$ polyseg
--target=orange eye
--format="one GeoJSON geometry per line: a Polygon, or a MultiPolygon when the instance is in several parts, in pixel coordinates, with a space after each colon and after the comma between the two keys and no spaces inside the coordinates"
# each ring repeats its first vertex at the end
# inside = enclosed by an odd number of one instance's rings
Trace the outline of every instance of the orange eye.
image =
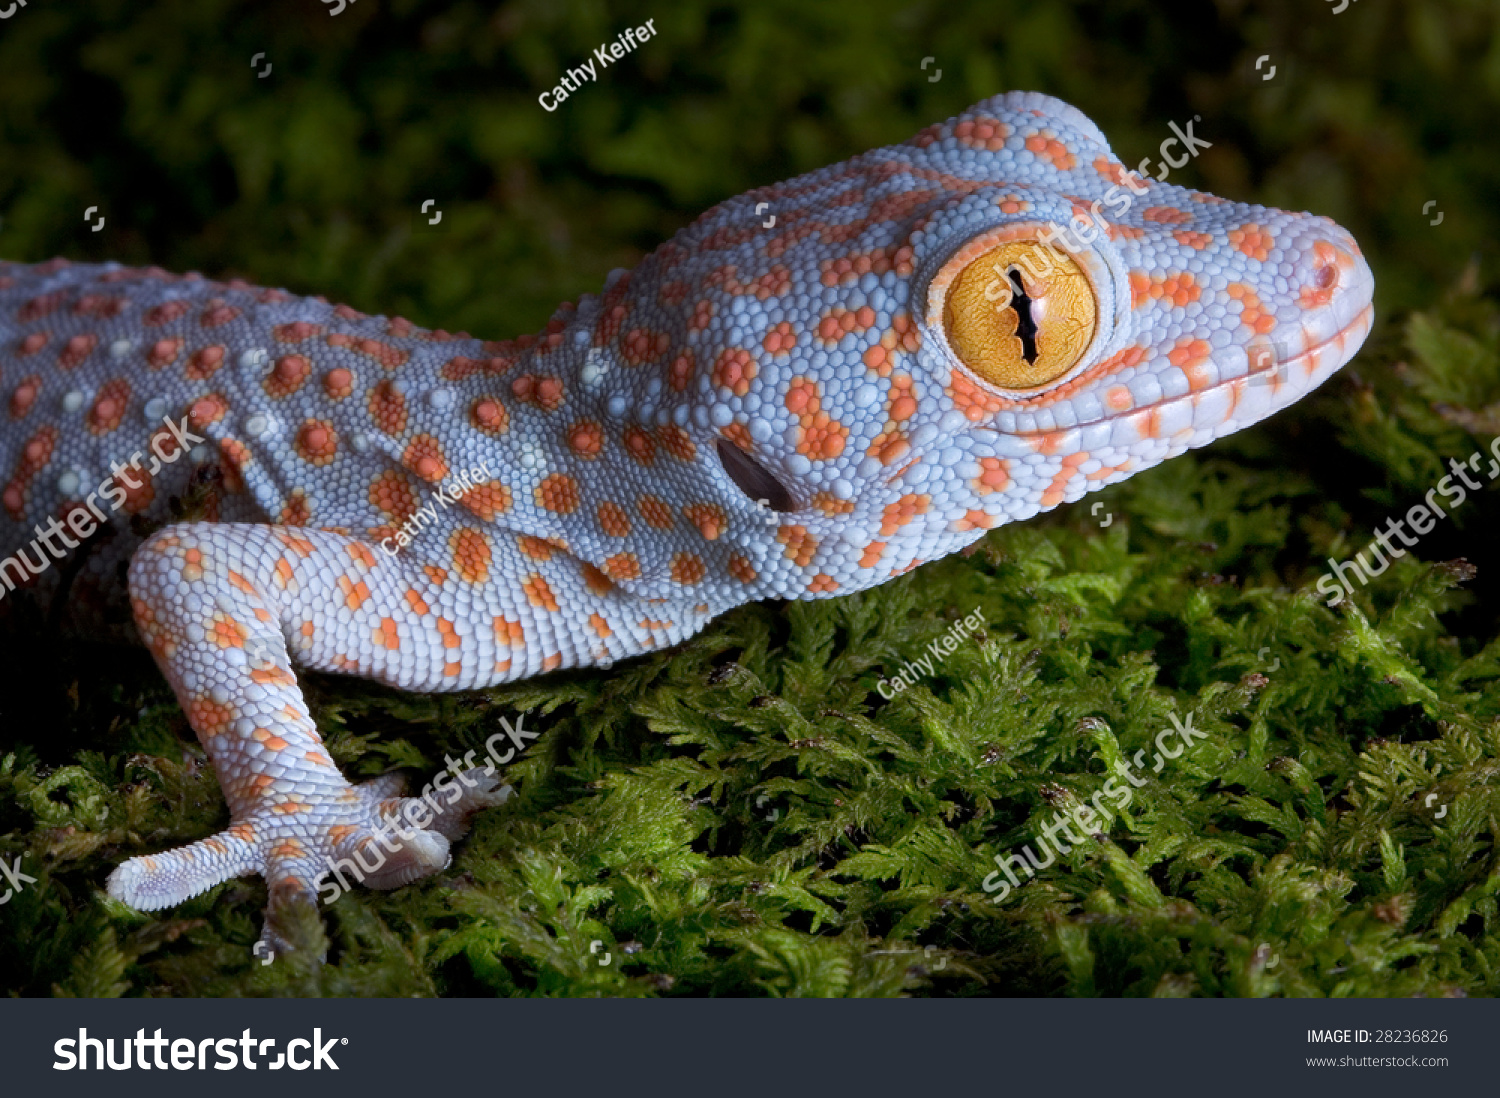
{"type": "Polygon", "coordinates": [[[1092,340],[1097,326],[1097,303],[1092,283],[1077,262],[1065,252],[1030,241],[1012,241],[998,245],[968,265],[952,282],[943,307],[943,324],[950,345],[962,363],[976,375],[1003,389],[1030,389],[1057,379],[1077,364],[1092,340]]]}

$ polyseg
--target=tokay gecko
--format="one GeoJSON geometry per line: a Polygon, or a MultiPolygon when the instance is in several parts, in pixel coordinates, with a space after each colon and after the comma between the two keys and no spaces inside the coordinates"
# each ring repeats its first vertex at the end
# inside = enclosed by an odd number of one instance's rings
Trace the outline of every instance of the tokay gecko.
{"type": "MultiPolygon", "coordinates": [[[[527,337],[491,342],[250,285],[109,264],[0,265],[0,584],[62,598],[81,624],[119,622],[151,650],[214,766],[233,820],[225,832],[179,849],[130,857],[108,880],[111,895],[141,910],[167,908],[234,876],[263,874],[273,904],[315,895],[315,881],[411,806],[389,778],[351,786],[327,755],[293,667],[355,674],[410,691],[463,691],[567,667],[599,665],[682,641],[722,612],[753,599],[833,597],[870,587],[969,545],[990,529],[1047,510],[1256,422],[1307,394],[1353,356],[1371,327],[1373,278],[1353,238],[1329,219],[1229,201],[1131,173],[1081,111],[1041,93],[1011,93],[991,98],[907,141],[726,201],[527,337]]],[[[471,772],[426,827],[412,827],[364,883],[391,888],[442,869],[471,816],[503,795],[491,768],[471,772]]]]}

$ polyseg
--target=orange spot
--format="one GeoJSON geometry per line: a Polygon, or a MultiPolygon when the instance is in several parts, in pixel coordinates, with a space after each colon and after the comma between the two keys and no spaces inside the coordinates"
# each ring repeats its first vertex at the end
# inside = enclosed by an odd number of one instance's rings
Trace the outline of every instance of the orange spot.
{"type": "Polygon", "coordinates": [[[646,431],[638,427],[632,426],[625,430],[623,436],[623,442],[626,453],[639,464],[649,466],[654,462],[655,454],[655,443],[646,431]]]}
{"type": "Polygon", "coordinates": [[[523,554],[534,560],[545,561],[550,560],[554,553],[554,547],[546,540],[528,535],[523,535],[517,539],[517,546],[523,554]]]}
{"type": "Polygon", "coordinates": [[[632,525],[625,511],[614,502],[605,502],[600,504],[597,510],[597,516],[600,527],[609,537],[625,537],[630,533],[632,525]]]}
{"type": "Polygon", "coordinates": [[[1175,366],[1186,369],[1202,362],[1209,356],[1211,349],[1210,344],[1204,339],[1179,339],[1167,356],[1170,363],[1175,366]]]}
{"type": "Polygon", "coordinates": [[[281,525],[294,526],[305,526],[310,523],[312,515],[311,503],[307,498],[305,490],[299,487],[293,489],[283,506],[277,520],[281,525]]]}
{"type": "Polygon", "coordinates": [[[304,559],[311,557],[316,551],[315,545],[304,537],[284,531],[275,531],[274,537],[304,559]]]}
{"type": "Polygon", "coordinates": [[[291,343],[301,342],[318,334],[323,330],[322,326],[302,321],[276,326],[273,330],[273,336],[278,342],[291,343]]]}
{"type": "Polygon", "coordinates": [[[120,426],[126,411],[131,391],[131,384],[123,378],[116,378],[107,382],[101,387],[87,418],[87,424],[90,431],[98,437],[111,432],[120,426]]]}
{"type": "Polygon", "coordinates": [[[1185,224],[1192,221],[1192,215],[1180,209],[1170,206],[1154,206],[1146,209],[1142,214],[1143,219],[1147,221],[1164,224],[1185,224]]]}
{"type": "Polygon", "coordinates": [[[345,605],[348,610],[353,611],[357,610],[371,596],[368,587],[363,580],[356,582],[345,576],[340,576],[337,583],[338,588],[345,596],[345,605]]]}
{"type": "Polygon", "coordinates": [[[291,354],[279,358],[270,374],[262,381],[262,389],[274,399],[281,399],[294,393],[300,389],[311,374],[311,365],[308,359],[301,355],[291,354]]]}
{"type": "Polygon", "coordinates": [[[537,487],[534,494],[538,506],[558,514],[571,514],[578,508],[580,497],[578,486],[573,477],[559,473],[548,476],[537,487]]]}
{"type": "Polygon", "coordinates": [[[558,610],[559,606],[548,585],[541,575],[534,573],[526,578],[522,585],[522,590],[531,606],[554,612],[558,610]]]}
{"type": "Polygon", "coordinates": [[[672,528],[675,522],[671,508],[657,497],[650,495],[643,495],[638,501],[638,508],[642,516],[649,525],[657,529],[667,530],[672,528]]]}
{"type": "Polygon", "coordinates": [[[747,426],[742,423],[733,423],[721,429],[721,435],[747,453],[755,453],[755,444],[747,426]]]}
{"type": "Polygon", "coordinates": [[[742,348],[726,348],[719,356],[714,365],[711,376],[715,385],[728,389],[737,396],[744,396],[749,392],[750,382],[757,376],[757,366],[749,351],[742,348]]]}
{"type": "Polygon", "coordinates": [[[670,336],[665,332],[656,332],[642,328],[636,328],[629,331],[621,341],[620,350],[622,360],[629,366],[636,366],[657,361],[666,353],[670,346],[670,336]]]}
{"type": "Polygon", "coordinates": [[[324,377],[323,386],[326,395],[332,400],[341,400],[349,396],[353,391],[353,373],[346,368],[336,368],[329,371],[324,377]]]}
{"type": "MultiPolygon", "coordinates": [[[[1005,142],[1011,131],[1006,123],[989,116],[982,116],[960,122],[953,128],[953,135],[963,146],[995,152],[1004,148],[1005,142]]],[[[925,131],[919,137],[925,136],[927,145],[938,138],[941,128],[940,124],[925,131]]]]}
{"type": "Polygon", "coordinates": [[[747,584],[753,582],[757,577],[757,572],[749,560],[741,554],[735,553],[730,555],[727,566],[730,575],[741,582],[747,584]]]}
{"type": "Polygon", "coordinates": [[[980,458],[981,474],[970,482],[976,492],[982,495],[1005,490],[1009,485],[1008,462],[1003,459],[991,456],[980,458]]]}
{"type": "Polygon", "coordinates": [[[183,375],[191,380],[201,380],[212,376],[223,364],[226,348],[222,345],[214,345],[199,349],[190,357],[183,375]]]}
{"type": "Polygon", "coordinates": [[[453,556],[454,568],[460,578],[472,584],[483,583],[488,579],[492,560],[492,552],[488,539],[480,530],[465,527],[455,531],[450,537],[449,546],[453,556]]]}
{"type": "Polygon", "coordinates": [[[593,421],[585,420],[579,422],[569,429],[567,438],[569,446],[573,451],[586,459],[592,459],[601,452],[603,443],[603,432],[601,426],[593,421]]]}
{"type": "Polygon", "coordinates": [[[697,455],[696,447],[691,438],[685,430],[672,424],[668,424],[657,428],[656,436],[663,449],[674,458],[683,461],[692,461],[697,455]]]}
{"type": "Polygon", "coordinates": [[[617,581],[639,578],[640,568],[638,560],[634,552],[624,552],[605,559],[602,569],[606,575],[617,581]]]}
{"type": "Polygon", "coordinates": [[[387,468],[373,479],[367,497],[371,504],[397,526],[405,525],[418,510],[418,492],[405,473],[387,468]]]}
{"type": "Polygon", "coordinates": [[[241,315],[240,310],[227,304],[221,300],[216,299],[210,303],[201,316],[200,321],[201,326],[208,328],[218,327],[229,323],[241,315]]]}
{"type": "Polygon", "coordinates": [[[221,649],[234,648],[243,648],[245,640],[248,636],[248,630],[245,626],[220,612],[216,612],[213,616],[209,639],[221,649]]]}
{"type": "Polygon", "coordinates": [[[438,483],[448,475],[449,467],[440,441],[432,435],[423,433],[414,437],[403,452],[402,464],[423,479],[430,483],[438,483]]]}
{"type": "Polygon", "coordinates": [[[490,522],[498,515],[511,509],[513,501],[512,494],[509,488],[497,481],[491,481],[476,485],[468,491],[459,496],[460,504],[483,521],[490,522]]]}
{"type": "Polygon", "coordinates": [[[377,646],[392,650],[400,650],[399,630],[396,621],[390,617],[382,617],[379,626],[374,632],[374,642],[377,646]]]}
{"type": "Polygon", "coordinates": [[[728,525],[724,511],[716,505],[708,504],[693,504],[683,507],[683,514],[699,531],[706,540],[716,540],[728,525]]]}
{"type": "Polygon", "coordinates": [[[791,323],[782,321],[769,330],[763,340],[762,346],[767,353],[774,355],[789,354],[798,344],[796,332],[791,323]]]}
{"type": "MultiPolygon", "coordinates": [[[[867,450],[867,454],[877,458],[885,465],[889,466],[906,454],[909,449],[909,442],[900,430],[891,430],[875,436],[867,450]]],[[[956,380],[960,376],[956,371],[953,376],[956,380]]]]}
{"type": "Polygon", "coordinates": [[[800,567],[805,567],[812,559],[818,547],[818,542],[805,527],[799,524],[779,527],[776,540],[785,546],[785,556],[800,567]]]}
{"type": "Polygon", "coordinates": [[[28,375],[16,388],[12,396],[9,408],[10,414],[13,419],[23,419],[33,405],[40,389],[43,379],[38,375],[28,375]]]}
{"type": "Polygon", "coordinates": [[[680,552],[673,555],[670,570],[670,575],[673,581],[685,585],[694,585],[701,581],[706,573],[706,567],[700,559],[692,554],[680,552]]]}
{"type": "Polygon", "coordinates": [[[847,500],[841,500],[826,491],[818,491],[814,496],[812,502],[814,507],[831,517],[852,513],[855,508],[853,501],[847,500]]]}
{"type": "Polygon", "coordinates": [[[476,398],[471,407],[470,414],[470,422],[483,433],[490,435],[504,434],[508,429],[509,423],[508,412],[498,399],[491,396],[476,398]]]}
{"type": "Polygon", "coordinates": [[[1078,163],[1072,152],[1050,131],[1045,130],[1026,137],[1025,148],[1049,162],[1060,171],[1070,171],[1078,163]]]}
{"type": "Polygon", "coordinates": [[[215,393],[196,401],[189,410],[189,418],[193,428],[199,428],[221,421],[228,412],[228,401],[220,394],[215,393]]]}
{"type": "Polygon", "coordinates": [[[1180,308],[1198,300],[1201,295],[1201,287],[1190,272],[1147,275],[1140,271],[1132,271],[1129,276],[1132,293],[1132,307],[1137,308],[1150,301],[1160,300],[1180,308]]]}
{"type": "Polygon", "coordinates": [[[367,408],[371,417],[383,432],[394,435],[399,434],[405,430],[408,414],[406,397],[399,391],[392,379],[383,379],[371,388],[367,403],[367,408]]]}
{"type": "Polygon", "coordinates": [[[70,338],[60,353],[58,360],[58,367],[64,370],[72,370],[81,364],[93,351],[97,347],[98,336],[92,333],[84,335],[77,335],[70,338]]]}
{"type": "Polygon", "coordinates": [[[294,443],[294,447],[299,456],[311,464],[318,467],[326,466],[334,460],[337,450],[337,434],[331,422],[327,420],[308,419],[300,428],[294,443]]]}
{"type": "Polygon", "coordinates": [[[363,564],[367,568],[375,568],[375,554],[367,544],[363,544],[358,541],[351,541],[345,546],[356,564],[363,564]]]}
{"type": "Polygon", "coordinates": [[[493,621],[493,626],[497,645],[512,649],[525,647],[524,631],[522,624],[518,621],[496,616],[493,621]]]}
{"type": "Polygon", "coordinates": [[[1225,288],[1230,299],[1241,301],[1241,324],[1260,335],[1268,334],[1278,325],[1274,314],[1264,309],[1258,296],[1248,285],[1241,283],[1231,283],[1225,288]]]}
{"type": "Polygon", "coordinates": [[[1269,228],[1253,223],[1248,223],[1240,227],[1229,231],[1228,238],[1231,245],[1251,259],[1263,262],[1267,259],[1274,245],[1274,235],[1269,228]]]}
{"type": "Polygon", "coordinates": [[[826,412],[819,411],[812,416],[801,427],[796,449],[811,460],[831,460],[838,457],[844,451],[849,429],[828,416],[826,412]]]}
{"type": "Polygon", "coordinates": [[[909,494],[902,497],[897,501],[885,507],[882,516],[881,535],[888,537],[910,522],[917,516],[926,513],[930,504],[930,496],[909,494]]]}
{"type": "Polygon", "coordinates": [[[1064,458],[1060,469],[1042,495],[1041,504],[1045,507],[1055,506],[1064,500],[1068,484],[1077,476],[1077,467],[1087,461],[1089,455],[1084,453],[1075,453],[1064,458]]]}
{"type": "MultiPolygon", "coordinates": [[[[409,358],[409,352],[394,347],[369,338],[355,339],[345,336],[341,341],[343,345],[350,346],[352,350],[373,359],[386,370],[393,370],[404,364],[409,358]]],[[[332,335],[327,338],[330,344],[341,337],[332,335]]]]}
{"type": "Polygon", "coordinates": [[[671,388],[675,391],[681,392],[686,390],[696,369],[694,353],[685,349],[675,357],[668,371],[668,378],[671,388]]]}

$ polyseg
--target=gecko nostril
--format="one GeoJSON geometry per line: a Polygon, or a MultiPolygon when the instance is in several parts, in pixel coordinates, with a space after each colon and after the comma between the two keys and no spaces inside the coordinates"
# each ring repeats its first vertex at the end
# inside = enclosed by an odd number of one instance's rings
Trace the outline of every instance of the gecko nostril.
{"type": "Polygon", "coordinates": [[[1319,268],[1314,276],[1314,282],[1319,289],[1328,289],[1335,285],[1338,279],[1338,271],[1336,265],[1328,264],[1319,268]]]}
{"type": "Polygon", "coordinates": [[[797,509],[789,491],[775,476],[753,457],[731,442],[720,438],[717,443],[717,451],[725,471],[738,487],[754,502],[764,501],[771,509],[780,512],[789,512],[797,509]]]}

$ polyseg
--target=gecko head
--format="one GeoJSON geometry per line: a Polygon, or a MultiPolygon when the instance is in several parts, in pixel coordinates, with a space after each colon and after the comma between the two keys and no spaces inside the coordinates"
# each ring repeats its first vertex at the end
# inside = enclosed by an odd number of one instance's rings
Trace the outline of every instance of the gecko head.
{"type": "Polygon", "coordinates": [[[727,515],[720,550],[735,549],[750,596],[820,597],[867,587],[961,547],[995,526],[1043,511],[1255,422],[1304,396],[1351,357],[1370,328],[1373,279],[1351,235],[1326,218],[1231,202],[1129,173],[1091,121],[1069,105],[1032,92],[989,99],[907,142],[735,200],[711,212],[653,260],[677,276],[652,278],[653,295],[680,294],[688,335],[681,405],[670,413],[695,439],[705,494],[727,515]],[[777,214],[779,233],[758,230],[762,202],[777,214]]]}
{"type": "Polygon", "coordinates": [[[1256,422],[1305,396],[1352,357],[1372,326],[1373,276],[1351,235],[1328,218],[1234,202],[1128,173],[1091,122],[1063,103],[1027,93],[1000,97],[945,125],[949,145],[965,146],[957,136],[983,126],[992,145],[1003,131],[1005,156],[984,152],[957,158],[994,177],[931,214],[914,244],[913,309],[921,314],[921,372],[942,392],[930,414],[954,466],[983,468],[972,493],[956,492],[977,525],[1028,517],[1256,422]]]}

